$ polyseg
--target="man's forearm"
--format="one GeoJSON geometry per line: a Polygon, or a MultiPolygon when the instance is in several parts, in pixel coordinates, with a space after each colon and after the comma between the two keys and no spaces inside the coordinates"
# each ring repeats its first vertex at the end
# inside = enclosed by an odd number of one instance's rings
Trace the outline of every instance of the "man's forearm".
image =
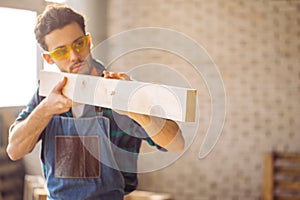
{"type": "Polygon", "coordinates": [[[21,158],[31,151],[35,146],[42,132],[51,119],[53,117],[50,115],[46,115],[45,111],[43,113],[42,105],[38,105],[35,109],[26,119],[13,125],[12,129],[10,130],[7,149],[7,152],[9,156],[12,160],[17,160],[21,158]]]}
{"type": "Polygon", "coordinates": [[[42,132],[48,124],[52,117],[56,114],[60,114],[68,111],[72,107],[73,103],[70,99],[62,95],[62,91],[67,82],[67,78],[65,76],[52,90],[50,94],[44,99],[40,103],[25,120],[16,124],[11,131],[9,135],[9,143],[7,148],[7,152],[9,156],[13,161],[19,159],[28,153],[32,151],[42,132]]]}
{"type": "Polygon", "coordinates": [[[177,152],[181,152],[184,148],[184,139],[183,139],[181,131],[177,123],[173,121],[151,116],[132,113],[130,113],[129,116],[136,121],[145,129],[147,133],[155,143],[164,148],[170,151],[177,152]]]}

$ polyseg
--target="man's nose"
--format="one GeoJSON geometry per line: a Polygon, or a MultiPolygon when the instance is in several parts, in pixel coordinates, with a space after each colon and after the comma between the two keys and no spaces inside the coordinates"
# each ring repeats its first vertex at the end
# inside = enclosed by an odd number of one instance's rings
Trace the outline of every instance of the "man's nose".
{"type": "Polygon", "coordinates": [[[71,48],[70,53],[70,58],[68,58],[72,61],[75,61],[79,59],[80,58],[80,54],[78,52],[71,48]]]}

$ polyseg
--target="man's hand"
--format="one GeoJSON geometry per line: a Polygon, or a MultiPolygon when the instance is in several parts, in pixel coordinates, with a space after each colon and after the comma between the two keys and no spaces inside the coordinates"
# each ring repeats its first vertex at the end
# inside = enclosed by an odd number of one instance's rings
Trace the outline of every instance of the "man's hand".
{"type": "Polygon", "coordinates": [[[65,112],[69,110],[72,106],[72,101],[68,98],[63,95],[62,91],[67,82],[67,78],[65,76],[64,79],[57,84],[52,90],[48,96],[33,110],[27,118],[20,122],[15,123],[10,131],[7,149],[7,153],[12,160],[17,160],[21,158],[28,153],[32,151],[36,144],[42,132],[48,124],[54,114],[60,114],[65,112]]]}
{"type": "MultiPolygon", "coordinates": [[[[166,149],[170,151],[177,152],[181,152],[184,148],[184,140],[180,129],[177,123],[171,120],[167,120],[165,119],[147,115],[135,113],[125,111],[113,110],[120,114],[126,115],[140,124],[155,143],[166,149]]],[[[130,80],[129,76],[123,72],[112,72],[104,71],[104,78],[116,79],[123,80],[130,80]]]]}
{"type": "Polygon", "coordinates": [[[71,100],[62,94],[62,91],[67,82],[67,78],[65,76],[64,79],[57,84],[52,90],[48,96],[42,101],[42,104],[44,108],[47,115],[61,114],[62,113],[66,112],[71,108],[73,104],[72,100],[71,100]]]}
{"type": "Polygon", "coordinates": [[[114,79],[125,80],[130,80],[129,76],[125,73],[123,72],[111,72],[106,71],[102,72],[104,73],[104,78],[114,79]]]}

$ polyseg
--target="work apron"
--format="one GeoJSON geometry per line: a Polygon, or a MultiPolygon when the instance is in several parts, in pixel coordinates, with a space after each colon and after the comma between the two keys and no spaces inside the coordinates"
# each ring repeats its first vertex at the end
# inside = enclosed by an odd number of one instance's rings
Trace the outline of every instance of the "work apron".
{"type": "Polygon", "coordinates": [[[65,117],[59,116],[54,116],[46,128],[43,144],[43,163],[45,167],[44,171],[47,182],[47,187],[49,191],[48,199],[73,200],[93,199],[116,200],[123,199],[124,193],[124,180],[121,173],[117,170],[117,166],[112,152],[109,137],[109,119],[102,116],[97,116],[82,118],[65,117]]]}

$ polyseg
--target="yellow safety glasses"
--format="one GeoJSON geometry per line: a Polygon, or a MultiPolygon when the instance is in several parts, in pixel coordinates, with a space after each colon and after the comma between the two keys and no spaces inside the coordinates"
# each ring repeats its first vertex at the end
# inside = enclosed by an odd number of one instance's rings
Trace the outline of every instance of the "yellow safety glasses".
{"type": "Polygon", "coordinates": [[[90,35],[88,34],[79,38],[75,41],[72,44],[60,47],[57,48],[49,52],[44,52],[47,54],[53,59],[56,60],[62,60],[68,58],[70,55],[71,48],[72,49],[78,53],[79,53],[86,49],[89,43],[90,39],[90,35]]]}

